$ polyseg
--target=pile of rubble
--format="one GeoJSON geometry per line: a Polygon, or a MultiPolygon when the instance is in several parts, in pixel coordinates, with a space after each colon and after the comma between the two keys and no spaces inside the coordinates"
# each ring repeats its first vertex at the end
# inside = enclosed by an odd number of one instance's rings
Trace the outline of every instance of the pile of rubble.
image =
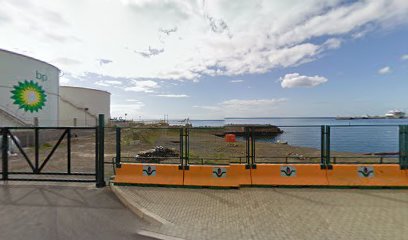
{"type": "Polygon", "coordinates": [[[173,149],[168,148],[161,146],[157,146],[153,149],[152,149],[140,152],[135,156],[135,159],[143,163],[157,163],[161,161],[173,158],[175,158],[179,157],[179,154],[173,149]]]}

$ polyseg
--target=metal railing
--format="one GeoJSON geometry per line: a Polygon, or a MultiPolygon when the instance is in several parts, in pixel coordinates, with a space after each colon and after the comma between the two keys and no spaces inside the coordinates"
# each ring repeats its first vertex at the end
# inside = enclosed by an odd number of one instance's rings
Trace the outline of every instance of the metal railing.
{"type": "Polygon", "coordinates": [[[116,151],[114,159],[116,166],[120,166],[121,162],[156,163],[176,163],[183,167],[196,164],[219,165],[226,165],[234,163],[239,163],[251,166],[262,163],[309,164],[319,164],[324,168],[331,168],[331,164],[345,164],[349,163],[360,164],[387,164],[391,163],[398,164],[404,169],[408,168],[408,126],[404,125],[312,125],[308,126],[276,126],[284,132],[268,137],[259,137],[256,126],[246,127],[241,137],[237,137],[237,142],[225,142],[223,135],[226,128],[220,127],[168,127],[144,128],[118,127],[114,128],[116,151]],[[376,142],[372,134],[374,130],[387,137],[387,141],[379,142],[380,151],[389,150],[389,152],[369,153],[367,149],[373,149],[376,142]],[[154,150],[157,145],[170,150],[178,156],[155,155],[154,150]],[[145,153],[147,149],[151,149],[151,154],[141,157],[140,152],[145,153]],[[362,135],[357,129],[366,129],[366,135],[362,135]],[[301,142],[301,138],[308,138],[309,142],[305,141],[301,142]]]}

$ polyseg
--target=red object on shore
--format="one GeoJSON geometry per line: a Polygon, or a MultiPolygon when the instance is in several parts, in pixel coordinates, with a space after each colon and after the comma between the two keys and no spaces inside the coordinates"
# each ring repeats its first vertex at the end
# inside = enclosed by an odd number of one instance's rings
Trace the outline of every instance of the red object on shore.
{"type": "Polygon", "coordinates": [[[225,137],[225,142],[236,142],[236,135],[234,134],[226,134],[225,137]]]}

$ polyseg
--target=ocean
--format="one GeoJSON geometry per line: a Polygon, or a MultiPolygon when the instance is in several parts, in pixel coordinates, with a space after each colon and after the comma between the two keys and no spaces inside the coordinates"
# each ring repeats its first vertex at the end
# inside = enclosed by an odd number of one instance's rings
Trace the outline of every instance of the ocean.
{"type": "MultiPolygon", "coordinates": [[[[271,142],[286,141],[291,145],[316,148],[320,149],[321,143],[321,125],[331,125],[331,151],[359,153],[399,152],[399,130],[398,125],[408,125],[408,119],[367,119],[345,120],[337,120],[331,117],[321,117],[319,118],[227,118],[223,120],[190,120],[194,127],[221,127],[227,124],[267,124],[276,125],[285,132],[275,137],[257,139],[257,141],[271,142]]],[[[178,121],[171,121],[170,123],[176,124],[178,121]]]]}

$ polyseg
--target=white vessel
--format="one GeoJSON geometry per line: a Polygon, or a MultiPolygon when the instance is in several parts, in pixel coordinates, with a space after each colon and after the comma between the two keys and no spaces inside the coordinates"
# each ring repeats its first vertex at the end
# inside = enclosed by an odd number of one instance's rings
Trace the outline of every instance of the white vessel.
{"type": "Polygon", "coordinates": [[[405,116],[405,112],[403,112],[399,110],[392,110],[388,112],[385,115],[385,117],[390,118],[404,118],[405,116]]]}

